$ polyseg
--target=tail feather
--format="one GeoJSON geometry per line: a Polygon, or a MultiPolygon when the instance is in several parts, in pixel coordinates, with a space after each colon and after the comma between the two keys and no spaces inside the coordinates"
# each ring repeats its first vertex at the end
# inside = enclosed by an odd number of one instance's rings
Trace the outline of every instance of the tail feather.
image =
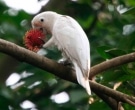
{"type": "Polygon", "coordinates": [[[91,95],[91,92],[89,83],[89,79],[84,77],[82,72],[78,65],[74,62],[74,64],[76,72],[77,80],[80,85],[84,87],[89,95],[91,95]]]}

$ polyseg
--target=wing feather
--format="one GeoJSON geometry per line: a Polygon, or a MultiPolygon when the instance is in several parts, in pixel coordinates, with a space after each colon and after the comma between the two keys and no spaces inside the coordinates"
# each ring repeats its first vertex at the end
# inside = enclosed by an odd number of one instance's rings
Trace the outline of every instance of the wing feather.
{"type": "Polygon", "coordinates": [[[76,62],[77,62],[78,66],[80,67],[84,77],[87,78],[88,78],[89,74],[88,75],[90,68],[90,51],[89,42],[86,35],[83,30],[80,26],[75,20],[68,16],[60,16],[55,23],[53,30],[53,35],[56,39],[56,45],[60,46],[59,47],[59,49],[61,49],[67,57],[76,62]]]}

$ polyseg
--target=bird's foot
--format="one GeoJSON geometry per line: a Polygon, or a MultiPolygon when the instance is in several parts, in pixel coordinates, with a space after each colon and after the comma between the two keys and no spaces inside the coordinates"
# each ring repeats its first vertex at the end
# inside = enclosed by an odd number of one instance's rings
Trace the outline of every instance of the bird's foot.
{"type": "Polygon", "coordinates": [[[64,59],[60,60],[57,62],[65,66],[72,66],[72,65],[71,61],[67,60],[62,60],[64,59]]]}

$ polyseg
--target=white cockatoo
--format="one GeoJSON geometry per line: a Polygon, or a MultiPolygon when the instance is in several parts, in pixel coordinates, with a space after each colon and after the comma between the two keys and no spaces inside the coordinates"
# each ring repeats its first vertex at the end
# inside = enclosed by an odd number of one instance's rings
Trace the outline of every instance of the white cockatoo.
{"type": "Polygon", "coordinates": [[[49,11],[45,11],[47,12],[43,12],[35,16],[32,21],[32,27],[35,29],[43,30],[43,31],[46,35],[47,33],[52,35],[52,37],[42,46],[45,48],[46,48],[53,45],[57,46],[58,49],[61,50],[63,56],[68,59],[72,62],[75,69],[76,74],[78,83],[84,87],[89,95],[91,95],[91,92],[89,84],[89,80],[90,64],[90,47],[88,39],[85,33],[81,27],[77,22],[77,21],[70,17],[66,15],[62,15],[55,12],[49,11]]]}

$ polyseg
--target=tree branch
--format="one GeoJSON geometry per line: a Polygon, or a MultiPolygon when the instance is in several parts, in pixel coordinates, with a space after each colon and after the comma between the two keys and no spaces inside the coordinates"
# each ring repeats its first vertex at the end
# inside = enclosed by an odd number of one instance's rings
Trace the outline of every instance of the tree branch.
{"type": "Polygon", "coordinates": [[[112,109],[113,110],[124,110],[122,106],[119,107],[119,102],[116,100],[101,93],[97,91],[96,92],[95,91],[96,95],[100,97],[101,99],[102,97],[102,100],[108,104],[112,109]]]}
{"type": "MultiPolygon", "coordinates": [[[[63,66],[64,65],[58,64],[58,63],[43,56],[37,54],[33,52],[21,47],[16,45],[16,44],[0,39],[0,51],[9,55],[20,61],[29,63],[30,64],[42,69],[51,73],[63,79],[67,80],[71,82],[77,83],[76,76],[74,72],[71,68],[63,66]]],[[[111,97],[119,101],[125,102],[130,104],[134,106],[135,106],[135,97],[130,96],[125,94],[111,89],[100,84],[90,81],[91,88],[93,92],[99,91],[101,93],[111,97]]],[[[93,67],[91,67],[91,74],[94,75],[113,67],[121,65],[126,63],[131,62],[135,60],[135,53],[131,53],[131,54],[124,55],[119,57],[117,57],[108,61],[106,61],[93,67]]]]}
{"type": "Polygon", "coordinates": [[[134,62],[135,60],[135,52],[128,54],[117,57],[114,58],[101,63],[96,65],[91,68],[90,74],[90,78],[91,78],[102,72],[111,68],[116,67],[121,65],[126,64],[130,62],[134,62]]]}
{"type": "Polygon", "coordinates": [[[120,101],[128,103],[131,105],[135,106],[135,97],[127,95],[118,91],[116,91],[107,87],[100,84],[97,84],[95,81],[95,83],[91,81],[90,82],[92,91],[96,92],[94,91],[100,91],[100,93],[102,93],[113,98],[113,99],[117,99],[115,100],[120,101]],[[130,101],[132,102],[129,102],[130,101]]]}

